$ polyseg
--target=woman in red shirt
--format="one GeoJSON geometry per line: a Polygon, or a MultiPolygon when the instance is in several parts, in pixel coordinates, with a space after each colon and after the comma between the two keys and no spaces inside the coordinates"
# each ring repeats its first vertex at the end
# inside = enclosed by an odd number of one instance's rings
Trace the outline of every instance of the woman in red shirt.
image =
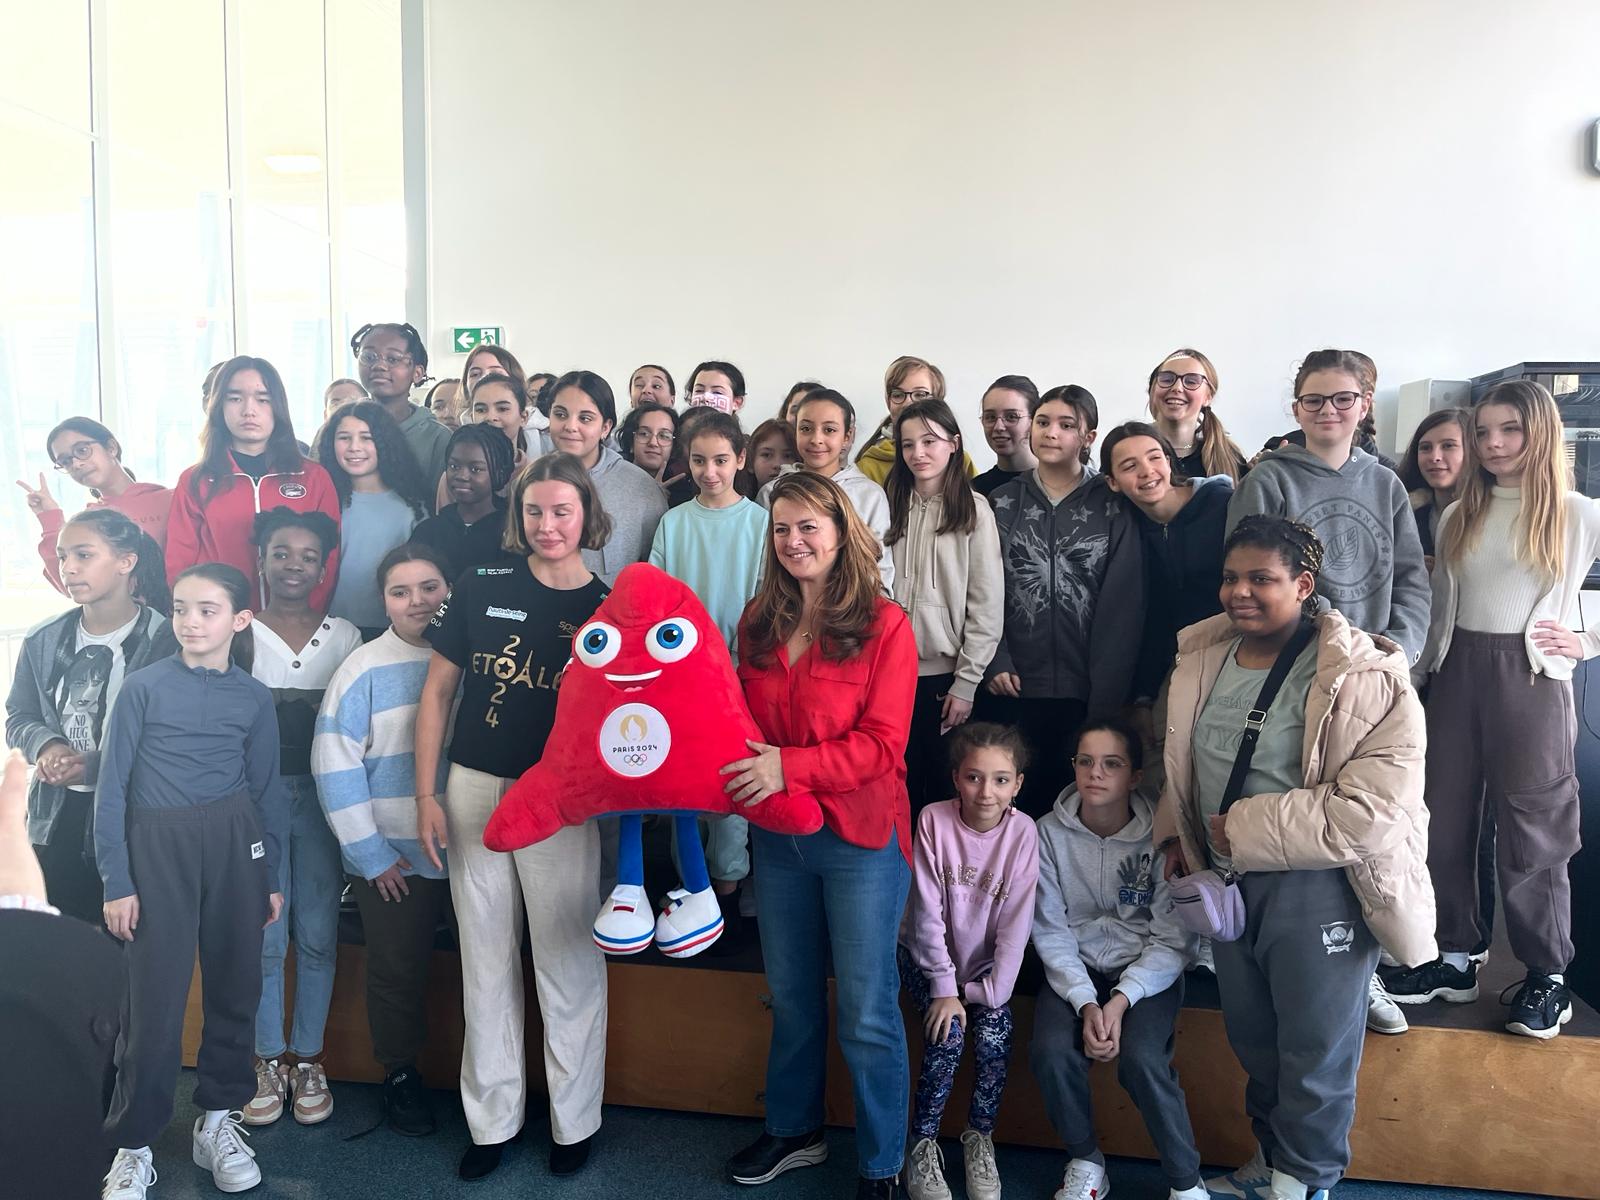
{"type": "Polygon", "coordinates": [[[826,820],[822,831],[806,837],[778,836],[752,827],[759,921],[774,1021],[767,1076],[765,1131],[728,1165],[739,1183],[761,1184],[790,1169],[824,1161],[823,1104],[828,1026],[826,961],[831,950],[835,976],[838,1037],[853,1080],[860,1177],[858,1197],[898,1196],[909,1082],[894,949],[910,881],[910,830],[904,759],[917,676],[917,650],[905,613],[881,592],[878,543],[839,487],[820,473],[798,472],[777,479],[771,495],[771,530],[760,588],[740,619],[738,672],[750,710],[769,744],[752,743],[753,756],[725,766],[729,792],[748,805],[787,787],[815,792],[826,820]]]}

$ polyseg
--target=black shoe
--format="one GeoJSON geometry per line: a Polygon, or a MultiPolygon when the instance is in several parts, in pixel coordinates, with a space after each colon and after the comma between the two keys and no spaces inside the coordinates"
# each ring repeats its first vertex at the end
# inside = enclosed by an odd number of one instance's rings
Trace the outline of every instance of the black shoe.
{"type": "Polygon", "coordinates": [[[884,1179],[859,1179],[856,1194],[856,1200],[907,1200],[907,1191],[899,1175],[884,1179]]]}
{"type": "Polygon", "coordinates": [[[1569,989],[1566,984],[1541,973],[1530,971],[1518,988],[1511,1002],[1511,1010],[1506,1027],[1508,1031],[1543,1040],[1552,1039],[1559,1034],[1561,1026],[1571,1019],[1572,1009],[1569,989]]]}
{"type": "Polygon", "coordinates": [[[750,1145],[729,1160],[728,1169],[733,1182],[749,1185],[763,1184],[792,1169],[819,1164],[827,1159],[827,1147],[821,1129],[809,1134],[792,1137],[777,1137],[764,1132],[750,1145]]]}
{"type": "Polygon", "coordinates": [[[587,1163],[593,1140],[592,1136],[570,1144],[552,1144],[549,1159],[550,1170],[553,1175],[564,1176],[575,1174],[587,1163]]]}
{"type": "Polygon", "coordinates": [[[1378,973],[1387,992],[1396,1003],[1404,1005],[1422,1004],[1437,998],[1453,1003],[1467,1003],[1477,1000],[1479,993],[1476,967],[1470,963],[1466,969],[1458,969],[1440,958],[1416,967],[1380,967],[1378,973]]]}
{"type": "Polygon", "coordinates": [[[412,1137],[428,1136],[436,1131],[436,1123],[426,1091],[415,1066],[409,1066],[388,1072],[384,1081],[383,1097],[386,1123],[391,1130],[402,1135],[412,1137]]]}
{"type": "Polygon", "coordinates": [[[458,1171],[459,1177],[466,1181],[473,1181],[484,1178],[493,1173],[500,1165],[505,1147],[515,1140],[515,1137],[502,1142],[490,1144],[471,1144],[463,1154],[458,1171]]]}

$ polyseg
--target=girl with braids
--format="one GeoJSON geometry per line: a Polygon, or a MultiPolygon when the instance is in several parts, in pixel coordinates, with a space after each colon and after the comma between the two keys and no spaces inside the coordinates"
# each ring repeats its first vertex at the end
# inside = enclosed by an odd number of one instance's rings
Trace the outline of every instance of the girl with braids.
{"type": "Polygon", "coordinates": [[[354,623],[368,641],[382,633],[387,622],[376,578],[376,566],[391,548],[407,541],[416,525],[430,514],[429,488],[392,417],[381,403],[370,401],[343,405],[326,424],[319,439],[319,461],[327,468],[341,505],[343,561],[327,611],[354,623]]]}
{"type": "MultiPolygon", "coordinates": [[[[158,484],[138,482],[122,462],[120,443],[105,425],[86,417],[69,417],[52,429],[47,437],[47,453],[56,470],[67,474],[74,483],[89,490],[92,498],[86,508],[110,507],[127,515],[160,546],[164,546],[173,490],[158,484]]],[[[37,489],[20,480],[28,506],[41,524],[38,548],[46,579],[59,591],[65,590],[57,569],[57,544],[65,516],[40,472],[37,489]]]]}
{"type": "Polygon", "coordinates": [[[1165,760],[1166,778],[1156,828],[1166,878],[1207,867],[1237,873],[1246,925],[1237,942],[1212,941],[1222,1009],[1230,1043],[1249,1077],[1244,1101],[1259,1144],[1249,1164],[1208,1185],[1214,1194],[1287,1200],[1324,1197],[1346,1169],[1370,985],[1381,944],[1399,962],[1414,964],[1434,958],[1432,889],[1427,874],[1427,811],[1422,802],[1423,717],[1404,655],[1390,639],[1365,633],[1316,602],[1324,546],[1310,527],[1280,518],[1253,516],[1241,521],[1226,541],[1220,596],[1224,612],[1181,631],[1170,685],[1165,760]],[[1247,722],[1278,655],[1303,644],[1262,724],[1237,803],[1220,812],[1247,722]]]}
{"type": "MultiPolygon", "coordinates": [[[[169,582],[189,567],[210,561],[231,564],[253,582],[248,608],[261,608],[262,594],[257,550],[252,539],[254,518],[260,512],[281,505],[300,511],[321,511],[338,521],[340,502],[327,470],[302,456],[296,441],[285,388],[277,370],[264,359],[238,356],[219,365],[211,379],[199,462],[181,475],[173,497],[165,555],[169,582]]],[[[326,579],[312,597],[313,604],[327,606],[338,564],[330,558],[326,579]]]]}
{"type": "Polygon", "coordinates": [[[178,649],[165,613],[170,602],[159,547],[127,515],[107,507],[78,513],[60,529],[56,542],[56,577],[78,607],[37,625],[25,638],[6,706],[6,744],[19,748],[36,769],[28,796],[28,833],[40,859],[50,902],[67,914],[96,923],[102,901],[99,876],[85,852],[107,716],[127,674],[178,649]]]}
{"type": "Polygon", "coordinates": [[[501,556],[505,527],[505,503],[501,496],[513,473],[514,445],[493,425],[462,425],[450,438],[446,458],[445,484],[452,502],[416,526],[410,540],[431,547],[446,558],[452,579],[471,566],[490,563],[501,556]]]}
{"type": "Polygon", "coordinates": [[[1576,722],[1571,680],[1577,661],[1600,654],[1600,631],[1577,632],[1579,590],[1600,549],[1600,504],[1571,490],[1559,412],[1548,391],[1531,381],[1509,381],[1492,387],[1473,408],[1474,444],[1456,502],[1446,509],[1440,524],[1431,628],[1421,667],[1435,675],[1428,702],[1427,802],[1434,821],[1428,859],[1439,898],[1438,938],[1443,957],[1414,971],[1385,972],[1395,999],[1416,1004],[1434,998],[1465,1002],[1477,997],[1477,967],[1468,956],[1491,932],[1480,915],[1477,865],[1482,807],[1492,804],[1498,833],[1497,868],[1511,948],[1528,972],[1512,1001],[1507,1030],[1541,1039],[1553,1038],[1570,1015],[1571,1001],[1564,974],[1573,952],[1568,861],[1579,847],[1579,798],[1574,766],[1576,722]]]}
{"type": "Polygon", "coordinates": [[[1174,447],[1179,474],[1189,479],[1225,475],[1236,484],[1245,471],[1245,456],[1227,434],[1213,406],[1218,384],[1217,372],[1208,357],[1194,348],[1181,348],[1168,355],[1151,371],[1147,384],[1148,406],[1155,425],[1174,447]]]}
{"type": "Polygon", "coordinates": [[[430,481],[437,479],[444,469],[445,446],[450,432],[429,407],[411,403],[410,391],[428,380],[428,353],[421,335],[410,323],[379,323],[365,325],[352,336],[350,345],[357,362],[360,381],[374,401],[381,405],[396,425],[419,471],[430,481]]]}

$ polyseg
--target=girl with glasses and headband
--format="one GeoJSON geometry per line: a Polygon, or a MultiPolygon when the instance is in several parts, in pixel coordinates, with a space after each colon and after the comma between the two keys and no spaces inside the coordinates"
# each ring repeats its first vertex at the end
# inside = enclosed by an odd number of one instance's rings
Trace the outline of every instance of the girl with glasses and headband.
{"type": "MultiPolygon", "coordinates": [[[[47,438],[47,453],[57,471],[66,474],[76,485],[88,489],[92,498],[86,509],[112,508],[126,515],[160,547],[164,547],[173,490],[159,484],[138,482],[131,471],[122,465],[120,443],[105,425],[86,417],[69,417],[51,430],[47,438]]],[[[41,471],[36,489],[20,479],[17,484],[26,492],[26,503],[41,525],[38,549],[45,577],[57,591],[64,591],[57,560],[57,541],[65,522],[63,510],[51,492],[45,475],[41,471]]]]}
{"type": "Polygon", "coordinates": [[[1236,483],[1245,470],[1245,456],[1228,436],[1213,407],[1218,384],[1216,368],[1201,351],[1183,347],[1171,353],[1151,371],[1147,384],[1148,406],[1155,425],[1174,447],[1179,474],[1190,479],[1224,474],[1236,483]]]}
{"type": "Polygon", "coordinates": [[[410,324],[389,322],[377,325],[363,325],[350,340],[362,388],[389,412],[426,478],[433,480],[444,474],[444,448],[451,434],[428,407],[411,403],[411,389],[428,382],[428,347],[410,324]]]}

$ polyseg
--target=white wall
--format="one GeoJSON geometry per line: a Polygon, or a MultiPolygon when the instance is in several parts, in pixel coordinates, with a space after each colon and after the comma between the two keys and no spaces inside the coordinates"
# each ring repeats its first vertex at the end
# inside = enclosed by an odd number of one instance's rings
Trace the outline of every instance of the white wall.
{"type": "Polygon", "coordinates": [[[681,377],[699,358],[728,357],[746,370],[753,418],[769,415],[791,380],[819,376],[857,401],[870,425],[881,413],[881,370],[896,353],[918,353],[942,365],[964,422],[993,376],[1022,371],[1044,386],[1077,381],[1101,399],[1102,427],[1140,414],[1146,373],[1173,346],[1199,345],[1219,364],[1219,410],[1248,448],[1287,426],[1288,385],[1301,354],[1338,344],[1368,351],[1381,366],[1380,422],[1403,380],[1474,375],[1528,358],[1600,358],[1600,176],[1585,168],[1585,130],[1600,114],[1600,5],[1593,0],[1288,2],[1277,0],[991,3],[810,0],[800,3],[506,0],[435,0],[429,10],[431,342],[442,358],[452,323],[501,324],[528,369],[599,369],[620,392],[637,362],[661,361],[681,377]]]}

